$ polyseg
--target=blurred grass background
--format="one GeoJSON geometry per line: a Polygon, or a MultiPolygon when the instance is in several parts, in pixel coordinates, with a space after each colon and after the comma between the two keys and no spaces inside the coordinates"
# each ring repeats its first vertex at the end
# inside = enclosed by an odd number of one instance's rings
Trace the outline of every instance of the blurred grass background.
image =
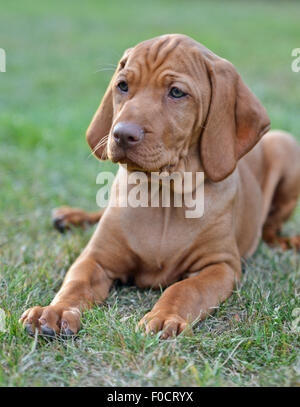
{"type": "MultiPolygon", "coordinates": [[[[159,294],[127,288],[113,290],[107,308],[96,309],[87,315],[79,338],[76,342],[33,343],[18,326],[17,320],[24,309],[35,304],[47,305],[59,287],[65,272],[89,239],[92,230],[78,231],[60,237],[52,228],[50,214],[54,207],[65,204],[95,210],[96,174],[113,166],[109,163],[99,163],[92,157],[85,141],[85,130],[104,93],[115,66],[124,50],[143,40],[166,33],[183,33],[189,35],[234,64],[246,82],[267,108],[274,128],[281,128],[291,132],[300,140],[300,74],[291,72],[292,49],[300,47],[299,2],[279,1],[181,1],[177,0],[131,1],[54,1],[48,2],[12,0],[1,5],[0,20],[0,47],[7,51],[7,73],[0,73],[0,305],[7,312],[8,330],[0,335],[0,385],[277,385],[299,385],[299,336],[291,331],[292,311],[299,302],[299,255],[272,250],[262,244],[258,252],[246,267],[247,271],[241,289],[214,316],[198,327],[194,337],[161,344],[154,339],[144,339],[134,332],[134,325],[153,304],[159,294]],[[239,324],[232,325],[232,312],[238,315],[239,324]]],[[[299,210],[287,227],[287,231],[299,233],[300,215],[299,210]]]]}

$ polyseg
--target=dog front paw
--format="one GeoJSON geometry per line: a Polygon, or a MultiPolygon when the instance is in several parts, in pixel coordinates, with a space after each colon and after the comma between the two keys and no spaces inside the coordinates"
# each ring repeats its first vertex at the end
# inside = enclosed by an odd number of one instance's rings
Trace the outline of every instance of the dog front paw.
{"type": "Polygon", "coordinates": [[[37,306],[30,308],[23,313],[19,321],[21,322],[26,329],[29,335],[34,335],[35,329],[38,329],[38,334],[47,337],[54,337],[59,334],[65,337],[73,336],[80,330],[80,312],[78,309],[61,305],[54,305],[52,306],[41,307],[37,306]]]}
{"type": "Polygon", "coordinates": [[[178,335],[185,331],[185,333],[188,332],[191,334],[191,330],[188,329],[189,325],[187,321],[180,316],[179,315],[158,310],[153,310],[147,314],[139,321],[138,327],[144,329],[147,334],[153,334],[161,332],[160,339],[167,339],[178,335]]]}

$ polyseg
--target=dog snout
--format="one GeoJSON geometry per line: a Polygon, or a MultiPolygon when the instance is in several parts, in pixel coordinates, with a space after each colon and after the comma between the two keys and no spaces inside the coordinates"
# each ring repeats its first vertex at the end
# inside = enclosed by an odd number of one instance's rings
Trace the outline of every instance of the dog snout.
{"type": "Polygon", "coordinates": [[[142,127],[136,124],[132,123],[120,122],[114,127],[113,132],[113,138],[116,143],[121,147],[125,149],[138,145],[143,140],[144,136],[144,131],[142,127]]]}

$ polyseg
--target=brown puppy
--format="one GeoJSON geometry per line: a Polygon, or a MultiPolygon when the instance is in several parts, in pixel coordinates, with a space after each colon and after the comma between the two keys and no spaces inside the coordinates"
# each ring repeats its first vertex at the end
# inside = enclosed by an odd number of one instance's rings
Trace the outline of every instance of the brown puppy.
{"type": "MultiPolygon", "coordinates": [[[[82,310],[104,301],[115,279],[125,281],[132,277],[138,287],[156,287],[169,285],[151,312],[142,319],[141,324],[149,332],[162,331],[162,339],[180,333],[196,318],[203,319],[230,295],[241,274],[241,257],[253,255],[262,234],[269,243],[280,243],[285,249],[291,245],[300,246],[300,236],[291,239],[278,237],[281,226],[295,208],[300,190],[300,149],[291,136],[282,132],[270,132],[256,145],[269,128],[269,119],[264,108],[244,83],[232,64],[216,55],[192,39],[183,35],[165,35],[139,44],[125,52],[87,132],[88,142],[96,157],[127,165],[127,170],[121,166],[117,176],[117,181],[125,182],[126,171],[138,170],[149,174],[155,171],[205,173],[204,215],[199,218],[186,218],[184,207],[107,207],[89,244],[69,270],[59,291],[48,307],[34,307],[24,312],[21,319],[31,333],[36,326],[42,334],[73,334],[79,330],[82,310]]],[[[82,211],[64,208],[57,211],[55,222],[61,228],[70,224],[92,223],[97,221],[102,213],[89,215],[82,211]]],[[[113,189],[118,189],[119,200],[122,194],[115,183],[113,189]]],[[[194,184],[195,192],[200,186],[194,184]]]]}

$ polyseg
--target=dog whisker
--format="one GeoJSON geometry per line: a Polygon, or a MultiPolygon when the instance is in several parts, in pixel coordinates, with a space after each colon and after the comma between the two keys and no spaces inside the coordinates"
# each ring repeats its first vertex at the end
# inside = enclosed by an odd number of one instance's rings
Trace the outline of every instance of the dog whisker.
{"type": "Polygon", "coordinates": [[[92,156],[92,155],[96,153],[95,152],[107,143],[109,135],[107,135],[103,137],[97,144],[91,152],[88,157],[88,158],[92,156]]]}
{"type": "Polygon", "coordinates": [[[115,71],[115,68],[102,68],[98,70],[93,73],[97,73],[105,71],[115,71]]]}
{"type": "Polygon", "coordinates": [[[101,159],[103,159],[105,154],[106,156],[107,154],[107,146],[106,144],[101,154],[101,159]]]}

